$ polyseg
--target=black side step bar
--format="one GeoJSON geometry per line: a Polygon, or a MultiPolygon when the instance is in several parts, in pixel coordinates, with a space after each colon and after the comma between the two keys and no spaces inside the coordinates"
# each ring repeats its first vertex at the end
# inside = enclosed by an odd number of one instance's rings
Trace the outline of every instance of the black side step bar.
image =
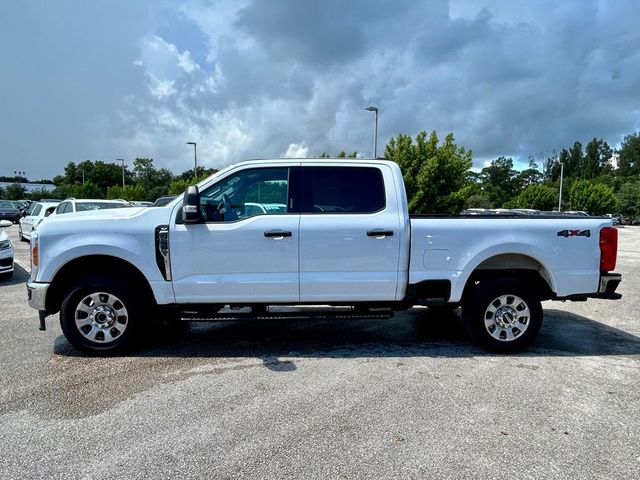
{"type": "Polygon", "coordinates": [[[226,321],[249,320],[314,319],[388,319],[394,317],[394,312],[388,309],[370,310],[365,311],[358,309],[337,309],[333,310],[282,311],[238,312],[217,312],[219,313],[192,311],[184,310],[179,312],[179,318],[183,321],[226,321]]]}

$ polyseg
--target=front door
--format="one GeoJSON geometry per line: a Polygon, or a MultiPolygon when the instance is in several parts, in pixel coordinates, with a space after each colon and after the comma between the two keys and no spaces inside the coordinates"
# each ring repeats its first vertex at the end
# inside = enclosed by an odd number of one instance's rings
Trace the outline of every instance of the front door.
{"type": "Polygon", "coordinates": [[[177,303],[257,303],[299,302],[298,259],[298,237],[300,214],[293,212],[289,190],[291,169],[287,166],[269,166],[243,169],[227,176],[201,192],[201,211],[204,222],[196,224],[175,224],[169,234],[173,285],[177,303]]]}

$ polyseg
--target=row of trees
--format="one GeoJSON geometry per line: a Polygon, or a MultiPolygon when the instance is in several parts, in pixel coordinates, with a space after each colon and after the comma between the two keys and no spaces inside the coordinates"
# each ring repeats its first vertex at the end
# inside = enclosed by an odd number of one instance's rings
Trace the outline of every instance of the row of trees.
{"type": "Polygon", "coordinates": [[[529,208],[549,211],[558,208],[561,170],[563,174],[562,210],[583,210],[593,214],[618,213],[630,217],[640,217],[640,134],[636,133],[626,136],[619,150],[615,151],[603,140],[595,138],[584,147],[578,142],[544,159],[542,169],[535,158],[530,158],[528,168],[521,170],[514,169],[513,158],[500,157],[478,172],[471,171],[472,151],[456,145],[452,134],[447,135],[441,143],[436,133],[420,132],[415,139],[403,134],[391,139],[385,150],[385,157],[396,161],[402,169],[408,195],[410,210],[414,213],[457,213],[466,208],[529,208]]]}
{"type": "MultiPolygon", "coordinates": [[[[152,201],[161,196],[177,194],[183,192],[186,186],[193,183],[194,169],[187,170],[178,175],[174,175],[171,171],[165,168],[156,168],[153,163],[153,159],[145,158],[136,158],[133,163],[133,169],[124,166],[124,178],[125,188],[122,187],[123,169],[121,165],[99,161],[93,161],[87,160],[79,163],[69,162],[64,169],[64,173],[53,178],[52,182],[56,187],[53,192],[37,190],[28,195],[19,183],[15,183],[0,192],[0,198],[18,199],[27,198],[38,200],[45,198],[101,198],[152,201]]],[[[217,170],[198,167],[198,181],[212,174],[217,170]]]]}
{"type": "MultiPolygon", "coordinates": [[[[615,151],[603,140],[595,138],[584,147],[578,142],[540,161],[532,157],[524,170],[517,170],[511,157],[499,157],[478,172],[472,169],[472,151],[456,144],[453,134],[448,134],[441,142],[435,131],[429,135],[423,131],[414,138],[402,133],[389,141],[385,149],[385,157],[398,163],[402,170],[406,186],[410,211],[414,213],[457,213],[466,208],[530,208],[542,210],[552,210],[558,207],[561,170],[563,174],[563,210],[584,210],[593,214],[618,213],[631,217],[640,217],[640,133],[634,133],[625,137],[619,150],[615,151]],[[617,159],[617,166],[612,163],[612,159],[617,159]]],[[[63,174],[52,178],[56,189],[52,192],[35,191],[30,198],[116,198],[152,201],[161,196],[180,194],[193,180],[193,170],[187,170],[178,175],[165,168],[156,168],[150,158],[136,158],[132,170],[124,168],[125,189],[122,188],[122,167],[117,164],[96,161],[70,162],[65,166],[63,174]]],[[[2,198],[23,198],[27,196],[18,183],[0,192],[2,198]]],[[[217,171],[198,167],[198,181],[217,171]]],[[[343,151],[338,154],[338,158],[357,158],[357,152],[347,153],[343,151]]],[[[329,158],[325,152],[318,158],[329,158]]]]}

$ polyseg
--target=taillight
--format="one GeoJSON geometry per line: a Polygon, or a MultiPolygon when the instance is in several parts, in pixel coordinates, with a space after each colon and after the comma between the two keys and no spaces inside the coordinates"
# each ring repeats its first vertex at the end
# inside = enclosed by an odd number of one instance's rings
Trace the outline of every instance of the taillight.
{"type": "Polygon", "coordinates": [[[616,228],[610,227],[606,227],[600,230],[600,241],[599,241],[601,257],[600,258],[600,270],[604,272],[614,271],[616,265],[618,238],[618,232],[616,228]]]}

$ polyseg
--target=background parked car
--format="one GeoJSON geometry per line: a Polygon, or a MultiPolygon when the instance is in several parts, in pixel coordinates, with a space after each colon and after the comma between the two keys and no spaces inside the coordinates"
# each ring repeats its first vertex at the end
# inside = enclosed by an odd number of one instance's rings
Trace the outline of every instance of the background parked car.
{"type": "Polygon", "coordinates": [[[32,230],[43,220],[52,214],[61,201],[47,201],[45,202],[36,202],[28,212],[26,212],[19,222],[19,238],[24,241],[30,240],[32,230]]]}
{"type": "Polygon", "coordinates": [[[4,230],[4,228],[13,225],[9,220],[0,220],[0,278],[7,278],[12,276],[14,269],[14,252],[12,242],[4,230]]]}
{"type": "Polygon", "coordinates": [[[23,213],[22,212],[27,210],[31,202],[32,201],[26,200],[15,200],[10,202],[20,211],[21,215],[23,213]]]}
{"type": "Polygon", "coordinates": [[[18,223],[20,216],[20,211],[10,201],[6,200],[0,200],[0,220],[8,220],[14,223],[18,223]]]}
{"type": "Polygon", "coordinates": [[[152,206],[157,207],[164,206],[171,202],[172,200],[176,198],[176,196],[164,196],[157,199],[156,199],[152,206]]]}
{"type": "Polygon", "coordinates": [[[85,199],[79,199],[69,198],[60,203],[55,209],[54,214],[57,215],[76,212],[96,210],[129,207],[128,201],[120,200],[85,199]]]}

